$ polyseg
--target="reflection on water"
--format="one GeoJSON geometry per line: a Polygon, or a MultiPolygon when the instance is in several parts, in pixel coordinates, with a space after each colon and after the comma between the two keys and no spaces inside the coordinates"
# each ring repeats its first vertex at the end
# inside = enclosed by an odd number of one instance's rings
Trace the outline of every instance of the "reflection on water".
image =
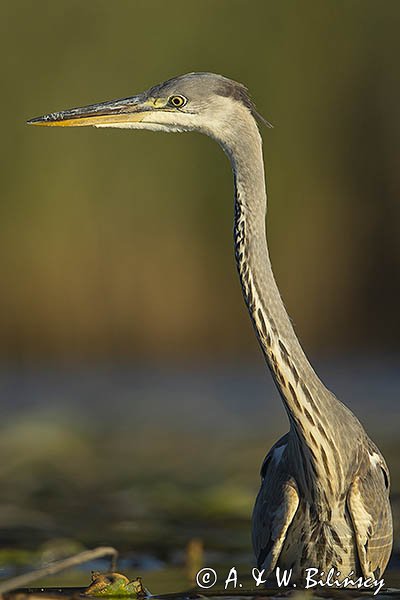
{"type": "MultiPolygon", "coordinates": [[[[205,549],[204,563],[222,572],[234,565],[241,570],[244,585],[250,587],[251,580],[246,578],[253,564],[250,537],[250,514],[259,483],[258,471],[266,451],[287,429],[286,417],[269,375],[261,362],[257,368],[231,367],[180,371],[174,370],[101,366],[97,368],[33,369],[3,368],[0,372],[0,398],[2,410],[0,429],[0,577],[8,577],[39,564],[101,544],[112,544],[123,552],[119,569],[131,576],[143,575],[147,586],[153,593],[166,593],[186,589],[190,584],[187,574],[185,549],[190,540],[201,539],[205,549]]],[[[395,526],[395,555],[384,578],[388,586],[400,588],[398,496],[400,485],[398,442],[400,375],[397,360],[321,364],[318,370],[328,385],[360,418],[387,458],[391,469],[395,526]]],[[[87,585],[87,566],[46,581],[46,585],[87,585]]],[[[92,567],[101,570],[108,567],[100,562],[92,567]]]]}
{"type": "MultiPolygon", "coordinates": [[[[232,584],[225,589],[225,581],[231,568],[226,565],[213,565],[219,577],[218,583],[210,589],[203,589],[190,583],[187,579],[187,574],[183,568],[175,565],[154,570],[141,570],[135,569],[121,570],[131,581],[141,573],[143,584],[153,597],[161,597],[165,600],[179,599],[216,598],[220,597],[229,598],[248,598],[263,597],[280,598],[289,596],[295,600],[318,598],[391,598],[400,599],[400,571],[394,572],[390,570],[385,578],[385,586],[374,596],[375,589],[365,590],[347,588],[342,590],[334,587],[315,587],[304,591],[300,586],[277,587],[275,581],[271,581],[272,585],[264,587],[255,587],[253,579],[248,575],[249,571],[248,566],[237,565],[238,577],[238,582],[235,588],[232,584]]],[[[30,591],[40,592],[44,586],[47,593],[53,591],[58,593],[62,591],[64,595],[72,597],[76,591],[82,592],[87,587],[89,578],[88,573],[91,568],[100,566],[98,563],[85,565],[86,573],[79,571],[73,571],[66,575],[62,574],[55,577],[44,579],[30,591]],[[60,590],[60,583],[64,588],[60,590]]],[[[26,600],[19,596],[17,600],[26,600]]],[[[107,563],[102,566],[107,570],[107,563]]]]}

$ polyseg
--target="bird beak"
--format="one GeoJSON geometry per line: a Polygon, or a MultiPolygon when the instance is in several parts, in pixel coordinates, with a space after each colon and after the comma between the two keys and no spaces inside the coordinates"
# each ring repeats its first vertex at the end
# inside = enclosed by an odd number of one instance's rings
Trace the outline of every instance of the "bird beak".
{"type": "Polygon", "coordinates": [[[142,121],[147,111],[151,110],[152,107],[144,95],[140,95],[131,97],[94,104],[83,107],[52,113],[29,120],[28,124],[43,126],[62,126],[66,127],[85,126],[102,126],[123,124],[127,125],[142,121]]]}

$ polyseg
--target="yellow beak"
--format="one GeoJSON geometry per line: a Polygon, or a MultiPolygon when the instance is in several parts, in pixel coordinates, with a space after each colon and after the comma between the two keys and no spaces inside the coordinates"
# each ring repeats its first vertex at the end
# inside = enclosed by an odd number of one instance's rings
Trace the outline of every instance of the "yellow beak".
{"type": "Polygon", "coordinates": [[[28,124],[43,126],[61,126],[66,127],[87,126],[91,126],[123,123],[127,124],[142,121],[145,115],[151,108],[144,95],[139,95],[131,97],[94,104],[83,107],[52,113],[29,120],[28,124]]]}

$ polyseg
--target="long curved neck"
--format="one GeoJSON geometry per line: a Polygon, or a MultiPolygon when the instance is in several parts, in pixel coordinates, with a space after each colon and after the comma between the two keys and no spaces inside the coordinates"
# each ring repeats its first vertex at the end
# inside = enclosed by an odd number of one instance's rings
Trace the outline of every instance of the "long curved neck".
{"type": "Polygon", "coordinates": [[[225,140],[222,144],[231,161],[235,183],[235,221],[234,230],[236,262],[244,296],[261,348],[271,370],[275,381],[285,405],[292,426],[302,434],[315,426],[325,427],[325,421],[322,417],[322,413],[327,411],[331,396],[312,368],[297,338],[281,298],[272,270],[267,246],[265,221],[267,200],[261,137],[254,119],[249,115],[237,136],[225,140]]]}
{"type": "Polygon", "coordinates": [[[234,174],[235,188],[235,219],[234,232],[236,261],[244,297],[261,347],[285,406],[290,422],[289,453],[298,466],[297,483],[302,485],[303,492],[323,499],[326,490],[342,499],[346,481],[345,470],[350,470],[353,459],[350,450],[351,444],[357,443],[354,437],[365,435],[357,419],[323,384],[312,368],[298,340],[286,311],[273,275],[266,239],[266,209],[267,201],[261,138],[256,122],[248,111],[241,110],[231,120],[236,126],[225,128],[216,138],[230,159],[234,174]],[[355,436],[349,437],[347,428],[350,422],[355,436]]]}

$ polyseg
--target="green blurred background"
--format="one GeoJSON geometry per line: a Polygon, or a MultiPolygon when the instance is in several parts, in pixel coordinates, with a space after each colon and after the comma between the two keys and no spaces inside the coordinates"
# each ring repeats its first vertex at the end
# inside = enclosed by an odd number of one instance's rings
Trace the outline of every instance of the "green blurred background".
{"type": "Polygon", "coordinates": [[[270,444],[286,429],[283,411],[267,376],[242,299],[232,253],[233,186],[228,160],[214,142],[200,135],[178,136],[86,128],[70,130],[26,128],[26,119],[51,111],[134,94],[172,76],[191,71],[213,71],[246,83],[259,109],[276,127],[263,131],[269,194],[268,236],[275,273],[286,304],[305,347],[331,387],[356,411],[387,455],[394,478],[394,502],[399,488],[397,450],[400,380],[398,371],[400,238],[399,101],[400,3],[396,0],[283,0],[67,1],[19,0],[3,3],[0,38],[2,62],[2,194],[0,206],[0,390],[2,403],[0,489],[0,542],[5,549],[35,548],[54,539],[73,539],[87,545],[111,541],[128,551],[146,549],[170,564],[172,549],[181,548],[195,535],[214,548],[250,550],[248,531],[252,500],[258,485],[257,468],[270,444]]]}
{"type": "Polygon", "coordinates": [[[398,68],[400,11],[399,2],[353,1],[252,2],[240,1],[78,1],[36,2],[6,2],[1,23],[3,111],[1,234],[0,353],[5,359],[131,357],[170,360],[257,356],[257,350],[240,295],[231,250],[232,180],[226,158],[213,141],[199,135],[171,136],[100,130],[33,130],[25,126],[25,119],[50,111],[133,94],[173,75],[199,70],[216,71],[247,84],[261,112],[275,124],[275,130],[264,132],[270,201],[269,238],[274,266],[284,298],[307,348],[330,352],[356,349],[381,350],[396,348],[400,325],[398,294],[400,206],[398,115],[400,80],[398,68]]]}

